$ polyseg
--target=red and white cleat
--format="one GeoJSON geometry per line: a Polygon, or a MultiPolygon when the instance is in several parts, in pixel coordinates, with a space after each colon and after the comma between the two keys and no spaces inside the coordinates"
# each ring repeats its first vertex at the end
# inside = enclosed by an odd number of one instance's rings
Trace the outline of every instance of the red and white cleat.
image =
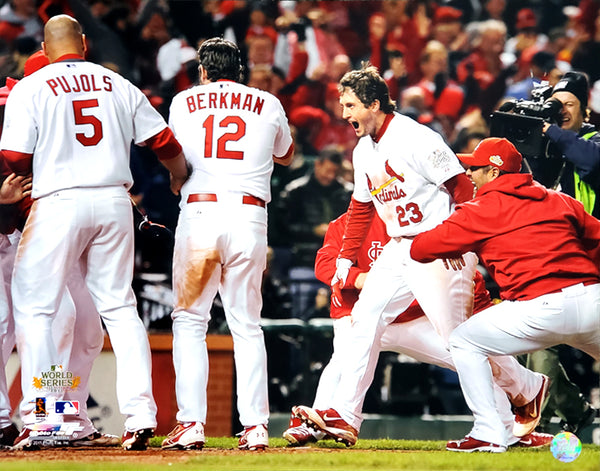
{"type": "Polygon", "coordinates": [[[178,423],[175,428],[171,431],[163,441],[161,447],[163,449],[177,449],[190,450],[194,449],[199,450],[203,448],[205,441],[204,429],[202,423],[198,422],[191,422],[187,423],[178,423]]]}
{"type": "Polygon", "coordinates": [[[241,432],[236,435],[239,437],[238,448],[241,450],[248,450],[252,451],[263,450],[268,447],[268,434],[267,427],[263,424],[254,426],[247,427],[241,432]]]}
{"type": "Polygon", "coordinates": [[[511,446],[517,447],[534,448],[538,448],[550,445],[554,437],[554,435],[546,433],[532,432],[520,438],[520,440],[511,446]]]}
{"type": "Polygon", "coordinates": [[[505,446],[478,440],[469,436],[467,436],[460,440],[448,441],[446,447],[447,451],[464,452],[488,452],[499,453],[506,452],[507,448],[505,446]]]}
{"type": "Polygon", "coordinates": [[[320,410],[315,409],[305,406],[295,406],[293,410],[294,415],[299,418],[309,426],[321,431],[330,436],[337,441],[343,443],[347,446],[351,446],[355,444],[358,438],[358,434],[357,430],[345,421],[334,409],[320,410]]]}
{"type": "Polygon", "coordinates": [[[548,389],[550,384],[550,380],[547,376],[543,375],[542,385],[539,392],[533,400],[521,407],[515,407],[515,421],[513,427],[513,434],[517,437],[523,437],[533,432],[539,423],[544,402],[548,394],[548,389]]]}

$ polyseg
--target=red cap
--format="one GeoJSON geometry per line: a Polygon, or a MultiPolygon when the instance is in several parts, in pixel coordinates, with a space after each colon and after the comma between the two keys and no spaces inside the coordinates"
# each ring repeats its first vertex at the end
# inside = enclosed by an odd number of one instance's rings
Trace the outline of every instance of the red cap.
{"type": "Polygon", "coordinates": [[[32,74],[50,63],[48,57],[44,54],[43,50],[39,50],[30,56],[25,63],[24,68],[24,76],[28,76],[32,74]]]}
{"type": "Polygon", "coordinates": [[[340,97],[339,89],[338,88],[338,84],[333,82],[329,82],[326,86],[325,96],[326,100],[338,100],[340,97]]]}
{"type": "Polygon", "coordinates": [[[522,156],[513,144],[505,138],[492,137],[484,139],[477,145],[472,154],[457,154],[458,159],[470,167],[481,167],[491,165],[509,173],[517,173],[521,170],[522,156]]]}
{"type": "MultiPolygon", "coordinates": [[[[0,88],[0,106],[1,106],[5,105],[9,94],[12,89],[18,81],[18,80],[14,79],[10,77],[7,77],[5,86],[0,88]]],[[[0,131],[1,133],[1,128],[0,131]]]]}
{"type": "Polygon", "coordinates": [[[518,11],[516,25],[517,30],[528,28],[535,28],[537,25],[537,19],[535,13],[532,9],[528,8],[524,8],[518,11]]]}
{"type": "Polygon", "coordinates": [[[462,11],[452,7],[446,6],[441,6],[436,9],[434,14],[433,21],[435,24],[444,23],[448,23],[460,21],[462,17],[462,11]]]}

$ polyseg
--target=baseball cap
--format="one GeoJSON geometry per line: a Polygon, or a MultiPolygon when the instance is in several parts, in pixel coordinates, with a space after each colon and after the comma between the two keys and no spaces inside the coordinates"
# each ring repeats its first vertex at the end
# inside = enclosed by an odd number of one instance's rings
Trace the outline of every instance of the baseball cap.
{"type": "Polygon", "coordinates": [[[26,61],[24,65],[24,76],[28,76],[32,74],[50,63],[48,57],[44,54],[43,50],[39,50],[30,56],[26,61]]]}
{"type": "Polygon", "coordinates": [[[7,99],[10,92],[14,86],[19,81],[10,77],[6,77],[6,84],[5,86],[0,88],[0,106],[2,106],[6,104],[7,99]]]}
{"type": "Polygon", "coordinates": [[[572,71],[568,71],[564,75],[553,88],[552,93],[553,94],[559,91],[568,91],[577,97],[581,104],[582,108],[587,108],[589,88],[587,77],[584,73],[572,71]]]}
{"type": "Polygon", "coordinates": [[[460,21],[462,17],[462,11],[458,9],[448,6],[439,6],[435,11],[433,20],[435,24],[446,23],[450,23],[460,21]]]}
{"type": "Polygon", "coordinates": [[[523,8],[517,13],[516,29],[521,30],[521,29],[534,28],[537,26],[537,19],[535,13],[532,9],[528,8],[523,8]]]}
{"type": "Polygon", "coordinates": [[[513,144],[505,138],[492,137],[484,139],[477,145],[472,154],[456,154],[460,161],[471,167],[481,167],[491,165],[496,167],[503,171],[510,173],[517,173],[521,170],[522,156],[513,144]]]}

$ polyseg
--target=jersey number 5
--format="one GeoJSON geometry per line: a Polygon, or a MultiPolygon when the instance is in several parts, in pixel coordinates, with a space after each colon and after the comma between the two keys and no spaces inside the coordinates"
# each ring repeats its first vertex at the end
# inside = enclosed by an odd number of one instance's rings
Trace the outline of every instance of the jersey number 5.
{"type": "Polygon", "coordinates": [[[396,212],[398,216],[398,221],[401,228],[407,226],[411,223],[417,223],[423,219],[423,215],[420,210],[418,204],[410,202],[406,205],[404,209],[402,206],[396,206],[396,212]],[[409,214],[406,212],[409,211],[409,214]],[[408,218],[408,220],[404,219],[408,218]]]}
{"type": "Polygon", "coordinates": [[[102,123],[96,116],[83,114],[83,111],[90,108],[95,108],[99,106],[98,99],[88,99],[86,100],[79,100],[73,101],[73,105],[75,124],[78,125],[91,125],[93,129],[92,135],[88,137],[85,133],[76,133],[75,136],[78,141],[84,146],[94,146],[98,144],[103,137],[102,123]]]}
{"type": "MultiPolygon", "coordinates": [[[[244,151],[227,150],[226,146],[228,142],[236,142],[246,135],[246,124],[242,118],[238,116],[228,116],[219,122],[219,128],[227,128],[231,125],[235,126],[233,132],[227,132],[217,139],[217,145],[216,156],[217,158],[241,160],[244,158],[244,151]]],[[[213,154],[214,115],[209,115],[202,125],[205,130],[205,135],[204,158],[210,158],[213,154]]]]}

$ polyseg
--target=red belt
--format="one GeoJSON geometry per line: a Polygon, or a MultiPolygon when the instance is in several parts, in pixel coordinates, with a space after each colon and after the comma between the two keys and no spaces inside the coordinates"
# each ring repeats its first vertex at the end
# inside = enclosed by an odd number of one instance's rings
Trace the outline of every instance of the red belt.
{"type": "MultiPolygon", "coordinates": [[[[218,200],[217,195],[213,193],[196,193],[188,195],[187,203],[200,202],[217,202],[218,200]]],[[[267,204],[261,199],[251,195],[242,195],[242,204],[253,205],[265,208],[267,204]]]]}

